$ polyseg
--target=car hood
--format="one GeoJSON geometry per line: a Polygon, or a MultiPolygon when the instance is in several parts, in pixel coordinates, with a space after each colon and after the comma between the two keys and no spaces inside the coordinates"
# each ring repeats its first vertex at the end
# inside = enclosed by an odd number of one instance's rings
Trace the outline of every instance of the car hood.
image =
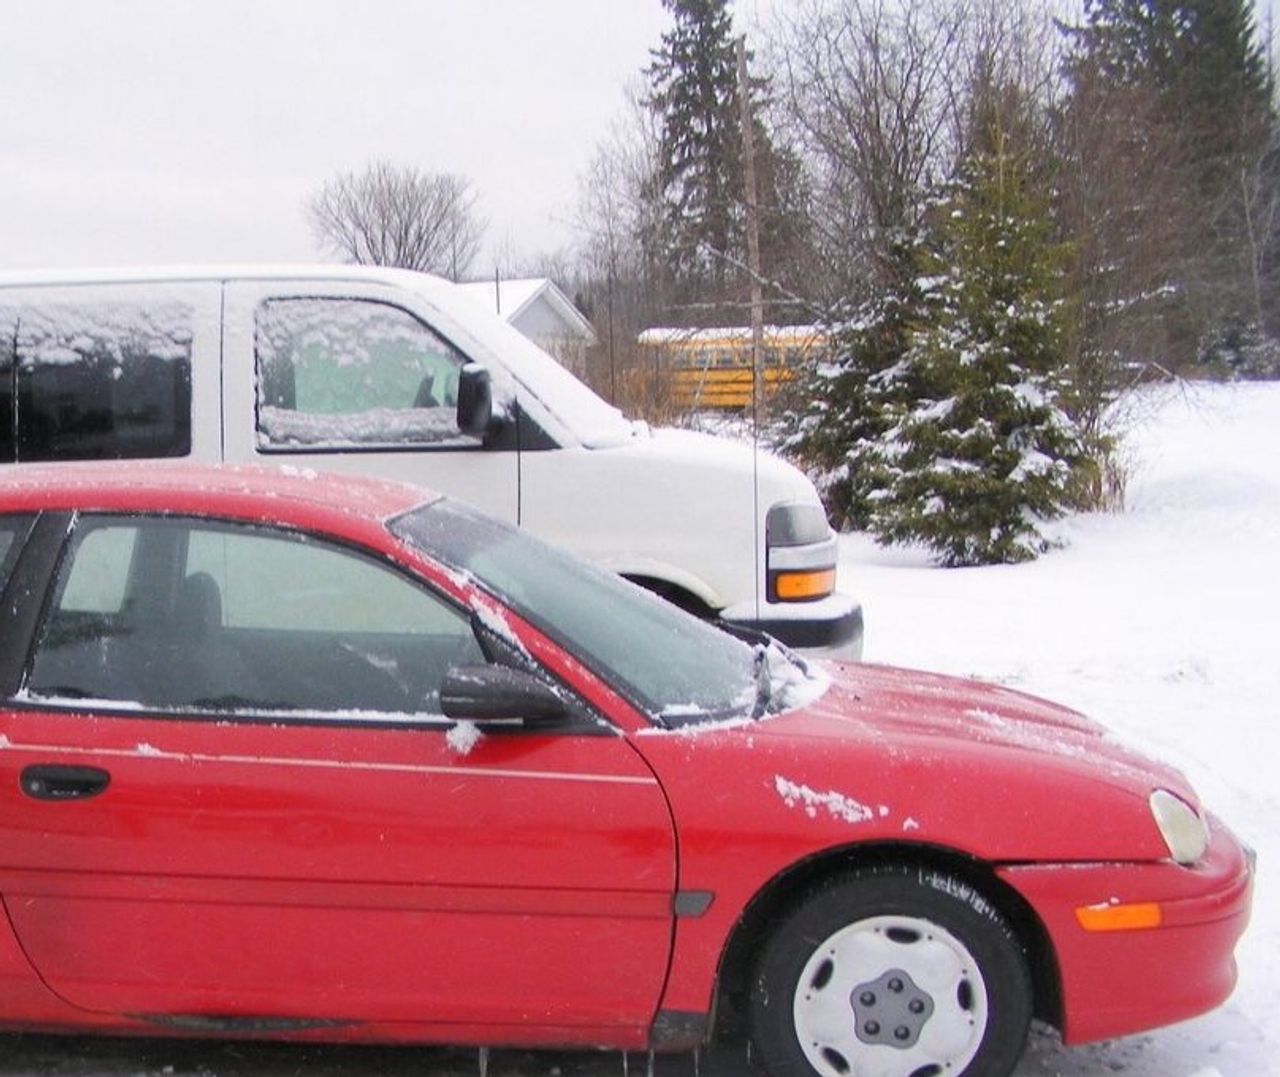
{"type": "Polygon", "coordinates": [[[1033,766],[1041,772],[1066,771],[1083,778],[1106,781],[1146,796],[1156,786],[1168,788],[1194,803],[1194,795],[1180,772],[1123,743],[1099,724],[1072,709],[995,684],[887,666],[851,665],[831,667],[832,685],[815,703],[761,724],[756,731],[766,736],[848,740],[891,747],[892,751],[927,758],[965,758],[1013,767],[1033,766]]]}
{"type": "Polygon", "coordinates": [[[659,776],[681,826],[731,832],[790,860],[849,843],[915,843],[950,849],[993,863],[1157,861],[1169,855],[1147,805],[1152,791],[1164,787],[1198,808],[1196,795],[1177,771],[1124,744],[1077,712],[998,685],[876,665],[827,666],[832,682],[817,699],[760,721],[715,722],[640,735],[635,742],[659,776]]]}

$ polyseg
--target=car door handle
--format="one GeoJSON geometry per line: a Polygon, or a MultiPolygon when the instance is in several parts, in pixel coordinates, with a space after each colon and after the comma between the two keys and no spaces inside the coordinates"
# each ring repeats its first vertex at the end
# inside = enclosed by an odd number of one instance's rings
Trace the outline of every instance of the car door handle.
{"type": "Polygon", "coordinates": [[[23,792],[34,799],[54,801],[91,798],[103,792],[109,786],[110,778],[109,772],[93,767],[71,766],[46,764],[29,766],[21,772],[20,783],[23,792]]]}

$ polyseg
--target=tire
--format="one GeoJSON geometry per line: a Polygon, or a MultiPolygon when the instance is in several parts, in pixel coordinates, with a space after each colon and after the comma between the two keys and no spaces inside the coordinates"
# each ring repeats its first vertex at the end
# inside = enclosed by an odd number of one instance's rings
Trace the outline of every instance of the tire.
{"type": "Polygon", "coordinates": [[[932,869],[898,866],[862,869],[835,876],[809,891],[789,912],[762,949],[756,965],[751,1003],[751,1037],[755,1051],[773,1077],[1008,1077],[1023,1051],[1032,1013],[1032,985],[1023,949],[1007,922],[979,892],[953,876],[932,869]]]}

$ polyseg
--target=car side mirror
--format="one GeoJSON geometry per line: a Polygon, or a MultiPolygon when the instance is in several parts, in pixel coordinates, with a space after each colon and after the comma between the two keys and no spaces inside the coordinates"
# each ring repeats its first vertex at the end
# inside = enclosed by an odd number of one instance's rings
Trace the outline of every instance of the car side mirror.
{"type": "Polygon", "coordinates": [[[504,666],[490,665],[453,666],[447,673],[440,690],[440,703],[443,714],[453,720],[483,723],[498,722],[520,722],[527,725],[549,723],[566,718],[569,713],[565,701],[546,684],[530,673],[504,666]]]}
{"type": "Polygon", "coordinates": [[[459,373],[457,396],[456,424],[461,432],[482,439],[490,433],[494,417],[491,378],[488,370],[479,363],[469,362],[462,367],[459,373]]]}

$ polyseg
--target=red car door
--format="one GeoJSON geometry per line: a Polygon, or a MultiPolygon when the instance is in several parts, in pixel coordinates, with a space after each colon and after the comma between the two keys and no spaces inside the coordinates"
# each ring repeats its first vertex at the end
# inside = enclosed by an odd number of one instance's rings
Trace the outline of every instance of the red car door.
{"type": "Polygon", "coordinates": [[[77,526],[26,685],[0,719],[0,888],[23,949],[53,992],[85,1010],[142,1016],[179,1027],[389,1023],[523,1029],[520,1038],[591,1042],[605,1029],[642,1031],[654,1016],[669,957],[676,854],[669,812],[653,774],[622,737],[589,720],[553,733],[485,733],[472,743],[429,714],[434,667],[479,654],[466,615],[394,571],[348,549],[253,529],[187,521],[84,518],[77,526]],[[192,613],[189,594],[211,587],[218,593],[192,613]],[[405,685],[429,706],[400,705],[405,685]]]}

